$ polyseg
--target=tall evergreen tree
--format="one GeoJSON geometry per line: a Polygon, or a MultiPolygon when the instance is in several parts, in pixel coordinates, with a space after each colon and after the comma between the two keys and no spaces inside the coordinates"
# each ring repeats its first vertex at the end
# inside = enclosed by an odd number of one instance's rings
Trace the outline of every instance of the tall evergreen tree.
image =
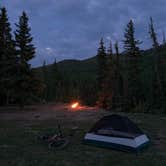
{"type": "Polygon", "coordinates": [[[12,38],[11,29],[7,14],[6,8],[2,7],[0,11],[0,87],[1,91],[0,100],[2,103],[8,103],[12,93],[13,89],[14,80],[16,59],[14,43],[12,38]]]}
{"type": "Polygon", "coordinates": [[[44,101],[47,101],[48,97],[48,80],[47,76],[48,78],[47,74],[49,74],[47,72],[46,61],[44,60],[42,68],[42,77],[44,85],[43,96],[44,101]]]}
{"type": "Polygon", "coordinates": [[[157,41],[157,35],[154,28],[154,25],[152,17],[150,17],[149,31],[150,36],[152,40],[153,45],[152,43],[153,47],[153,49],[154,47],[157,51],[159,47],[158,39],[157,41]]]}
{"type": "Polygon", "coordinates": [[[109,47],[107,53],[108,56],[112,59],[113,54],[112,41],[110,41],[109,47]]]}
{"type": "Polygon", "coordinates": [[[52,69],[50,75],[51,80],[50,85],[50,89],[49,90],[51,99],[52,99],[56,100],[57,96],[57,90],[58,86],[57,88],[58,84],[58,69],[56,59],[55,59],[53,64],[52,65],[52,69]]]}
{"type": "Polygon", "coordinates": [[[114,45],[115,51],[115,86],[114,90],[115,92],[114,99],[115,107],[120,107],[121,109],[124,102],[123,99],[124,101],[123,91],[124,91],[123,87],[124,88],[122,75],[121,74],[121,69],[119,55],[120,57],[119,50],[119,46],[117,41],[114,45]]]}
{"type": "Polygon", "coordinates": [[[131,57],[135,57],[140,56],[140,51],[138,46],[143,42],[139,42],[141,41],[135,39],[135,31],[134,24],[132,20],[130,20],[126,27],[124,36],[125,40],[123,40],[124,44],[125,53],[129,56],[131,57]]]}
{"type": "Polygon", "coordinates": [[[15,40],[16,48],[18,60],[18,64],[17,68],[18,68],[17,87],[18,93],[19,91],[17,98],[20,105],[24,106],[24,105],[27,101],[31,100],[31,97],[35,92],[32,91],[30,84],[32,84],[34,76],[31,76],[34,74],[29,63],[29,62],[35,55],[35,48],[33,44],[32,43],[33,39],[30,32],[31,30],[31,29],[28,24],[28,20],[29,20],[27,15],[24,11],[20,17],[19,16],[19,21],[17,25],[16,23],[15,40]]]}
{"type": "Polygon", "coordinates": [[[98,49],[97,59],[98,65],[98,78],[97,76],[98,82],[98,87],[101,88],[105,77],[106,69],[106,54],[104,45],[103,38],[102,38],[100,42],[100,47],[98,49]]]}
{"type": "Polygon", "coordinates": [[[152,45],[154,49],[153,60],[154,58],[154,65],[153,70],[154,70],[153,87],[152,86],[153,94],[153,106],[158,108],[163,106],[164,107],[163,105],[165,105],[165,98],[166,94],[165,89],[165,76],[161,73],[164,73],[159,69],[162,68],[161,62],[162,56],[161,58],[160,53],[159,44],[157,39],[157,35],[154,28],[154,25],[152,17],[150,17],[149,32],[152,41],[152,45]]]}
{"type": "Polygon", "coordinates": [[[135,39],[135,31],[134,24],[132,20],[130,20],[126,27],[124,36],[125,40],[123,41],[124,43],[124,47],[126,56],[127,68],[128,86],[128,101],[130,106],[132,107],[137,105],[140,101],[142,97],[141,80],[140,76],[141,74],[140,64],[141,58],[141,54],[138,46],[142,43],[140,41],[135,39]]]}
{"type": "Polygon", "coordinates": [[[104,102],[106,102],[105,98],[106,100],[106,95],[104,90],[106,85],[105,84],[106,73],[107,67],[107,60],[103,39],[101,39],[100,43],[100,47],[98,49],[97,59],[98,65],[97,81],[98,83],[98,102],[97,102],[100,107],[106,107],[106,103],[104,102]]]}
{"type": "Polygon", "coordinates": [[[113,100],[115,96],[115,63],[113,57],[113,52],[112,43],[110,40],[109,50],[108,48],[107,57],[106,76],[104,80],[103,92],[105,96],[105,107],[106,109],[110,109],[113,108],[114,104],[114,101],[113,100]]]}
{"type": "Polygon", "coordinates": [[[32,43],[33,39],[30,32],[31,30],[31,29],[28,24],[29,19],[28,18],[27,14],[24,12],[23,12],[21,17],[19,19],[19,23],[17,24],[15,24],[17,29],[16,28],[15,35],[15,41],[17,49],[17,54],[19,58],[21,64],[26,64],[25,66],[29,67],[30,69],[30,65],[28,65],[28,63],[33,57],[34,59],[35,53],[35,48],[33,44],[32,43]]]}
{"type": "Polygon", "coordinates": [[[119,51],[119,45],[117,40],[114,45],[115,49],[116,61],[116,63],[119,69],[119,64],[120,66],[119,61],[119,54],[120,56],[119,51]]]}

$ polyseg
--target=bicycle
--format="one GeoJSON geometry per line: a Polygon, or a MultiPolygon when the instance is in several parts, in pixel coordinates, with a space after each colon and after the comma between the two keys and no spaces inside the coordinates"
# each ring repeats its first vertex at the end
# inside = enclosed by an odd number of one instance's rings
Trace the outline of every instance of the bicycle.
{"type": "Polygon", "coordinates": [[[58,125],[58,132],[55,134],[43,134],[39,136],[38,135],[38,139],[48,144],[48,148],[50,149],[55,148],[53,149],[59,150],[64,148],[70,143],[71,139],[71,138],[74,134],[76,129],[73,130],[70,135],[69,135],[65,137],[62,133],[61,127],[62,126],[58,125]]]}

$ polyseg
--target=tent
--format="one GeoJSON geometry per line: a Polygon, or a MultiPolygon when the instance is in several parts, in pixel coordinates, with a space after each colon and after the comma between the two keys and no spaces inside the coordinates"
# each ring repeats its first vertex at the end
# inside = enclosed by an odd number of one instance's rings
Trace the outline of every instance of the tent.
{"type": "Polygon", "coordinates": [[[126,151],[134,151],[136,152],[143,148],[143,147],[149,143],[149,140],[147,136],[140,130],[136,124],[126,117],[118,115],[113,114],[113,115],[103,117],[103,118],[99,120],[85,136],[83,141],[84,143],[103,147],[116,149],[126,151]]]}

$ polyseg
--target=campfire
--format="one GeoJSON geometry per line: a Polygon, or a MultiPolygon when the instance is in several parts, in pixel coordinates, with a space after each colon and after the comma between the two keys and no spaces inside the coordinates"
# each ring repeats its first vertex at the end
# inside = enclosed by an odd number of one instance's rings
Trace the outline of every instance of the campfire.
{"type": "Polygon", "coordinates": [[[77,111],[84,111],[91,110],[95,110],[95,107],[91,107],[84,105],[83,105],[78,101],[74,101],[76,102],[72,102],[69,106],[69,110],[74,111],[74,112],[77,111]]]}
{"type": "Polygon", "coordinates": [[[72,103],[71,106],[72,109],[75,109],[79,107],[79,102],[74,102],[76,103],[72,103]]]}

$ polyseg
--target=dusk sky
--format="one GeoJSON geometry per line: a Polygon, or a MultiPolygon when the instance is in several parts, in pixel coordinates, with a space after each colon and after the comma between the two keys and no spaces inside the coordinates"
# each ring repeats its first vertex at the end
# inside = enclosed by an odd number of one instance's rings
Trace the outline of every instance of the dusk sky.
{"type": "Polygon", "coordinates": [[[45,59],[47,63],[52,63],[56,57],[57,61],[65,59],[84,59],[96,55],[99,41],[101,37],[103,37],[107,47],[110,39],[111,39],[113,43],[118,40],[122,49],[123,33],[126,25],[131,18],[134,21],[136,30],[136,37],[142,41],[143,41],[141,48],[148,48],[151,46],[150,39],[148,35],[148,27],[149,17],[152,16],[154,20],[156,29],[161,42],[162,31],[166,29],[166,0],[95,0],[0,0],[0,7],[4,6],[7,8],[10,21],[14,30],[14,23],[18,22],[18,18],[24,9],[26,11],[30,19],[30,25],[32,29],[32,34],[34,38],[34,43],[37,48],[36,57],[32,63],[34,66],[38,66],[42,64],[45,59]]]}

